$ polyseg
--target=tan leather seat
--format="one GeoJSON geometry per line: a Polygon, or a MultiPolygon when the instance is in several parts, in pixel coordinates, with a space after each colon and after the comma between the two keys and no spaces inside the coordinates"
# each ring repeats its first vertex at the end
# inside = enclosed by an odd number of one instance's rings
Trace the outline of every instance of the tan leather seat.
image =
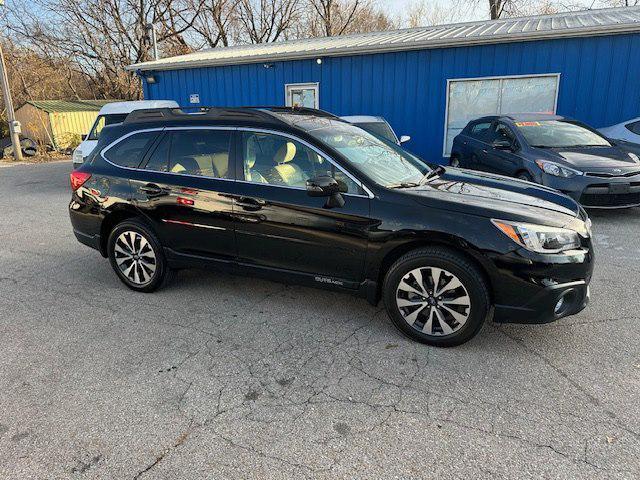
{"type": "Polygon", "coordinates": [[[189,174],[194,175],[200,175],[200,166],[196,159],[192,156],[183,156],[178,159],[174,162],[170,171],[173,173],[189,174]]]}
{"type": "Polygon", "coordinates": [[[299,166],[292,162],[296,156],[297,150],[296,145],[292,142],[285,142],[278,150],[274,156],[273,160],[275,165],[271,170],[267,176],[269,183],[282,184],[289,186],[296,186],[305,187],[307,176],[303,170],[299,166]]]}
{"type": "Polygon", "coordinates": [[[246,145],[246,149],[244,167],[245,180],[248,181],[258,183],[268,183],[267,179],[259,172],[255,170],[256,160],[256,142],[255,137],[251,137],[246,145]]]}
{"type": "Polygon", "coordinates": [[[222,153],[213,154],[211,160],[215,171],[220,178],[227,178],[228,173],[229,169],[229,154],[226,152],[222,153]]]}

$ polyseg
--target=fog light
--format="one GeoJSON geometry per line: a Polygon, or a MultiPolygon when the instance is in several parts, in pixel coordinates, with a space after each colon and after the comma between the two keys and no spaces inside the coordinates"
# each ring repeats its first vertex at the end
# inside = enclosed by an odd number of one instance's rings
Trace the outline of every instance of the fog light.
{"type": "Polygon", "coordinates": [[[565,296],[562,296],[558,301],[555,306],[554,309],[554,313],[557,315],[561,314],[562,310],[563,311],[565,303],[565,296]]]}

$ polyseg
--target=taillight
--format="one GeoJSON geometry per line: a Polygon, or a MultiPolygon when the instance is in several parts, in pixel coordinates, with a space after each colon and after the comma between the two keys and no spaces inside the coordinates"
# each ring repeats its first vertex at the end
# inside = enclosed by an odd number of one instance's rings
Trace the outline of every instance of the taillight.
{"type": "Polygon", "coordinates": [[[75,191],[83,185],[91,176],[91,174],[84,172],[77,171],[73,171],[70,175],[70,182],[72,190],[75,191]]]}

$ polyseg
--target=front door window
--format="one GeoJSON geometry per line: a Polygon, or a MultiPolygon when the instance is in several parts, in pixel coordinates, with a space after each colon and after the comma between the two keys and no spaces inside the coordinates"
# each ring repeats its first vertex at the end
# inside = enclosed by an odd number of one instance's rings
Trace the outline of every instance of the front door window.
{"type": "Polygon", "coordinates": [[[243,159],[245,180],[251,182],[305,189],[307,179],[325,175],[332,176],[346,184],[348,189],[348,193],[359,194],[359,187],[355,182],[328,160],[309,147],[291,138],[268,133],[254,132],[242,132],[243,159]]]}

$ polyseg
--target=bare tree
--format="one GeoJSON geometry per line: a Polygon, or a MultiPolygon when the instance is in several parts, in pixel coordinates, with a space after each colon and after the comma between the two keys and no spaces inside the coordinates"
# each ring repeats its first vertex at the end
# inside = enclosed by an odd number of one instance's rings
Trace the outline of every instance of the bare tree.
{"type": "Polygon", "coordinates": [[[245,41],[256,44],[261,43],[274,42],[278,40],[283,36],[284,32],[290,28],[298,17],[301,5],[301,0],[240,0],[238,8],[239,16],[239,20],[243,28],[238,35],[237,41],[241,42],[245,41]]]}
{"type": "Polygon", "coordinates": [[[173,52],[188,51],[189,46],[185,36],[190,32],[202,9],[205,0],[200,0],[195,4],[187,4],[185,0],[22,0],[21,8],[16,6],[7,20],[7,27],[20,41],[47,58],[73,59],[74,70],[90,78],[98,96],[112,96],[124,98],[138,98],[140,94],[139,81],[123,70],[126,65],[151,59],[151,47],[147,38],[146,25],[153,22],[158,28],[157,41],[173,52]],[[34,7],[44,14],[35,16],[30,13],[34,7]]]}
{"type": "MultiPolygon", "coordinates": [[[[238,31],[239,25],[239,7],[242,0],[206,0],[202,6],[201,13],[193,23],[193,31],[203,39],[203,44],[210,48],[221,46],[225,47],[231,45],[233,39],[239,37],[238,31]]],[[[190,5],[195,9],[199,4],[199,0],[188,0],[190,5]]]]}
{"type": "Polygon", "coordinates": [[[312,36],[331,36],[344,34],[358,12],[364,5],[363,0],[351,0],[347,1],[333,0],[309,0],[310,7],[315,17],[311,23],[312,31],[311,29],[312,36]]]}
{"type": "Polygon", "coordinates": [[[402,23],[411,28],[436,25],[453,22],[460,16],[460,8],[453,3],[445,8],[438,4],[424,0],[418,0],[409,6],[406,17],[402,19],[402,23]]]}

